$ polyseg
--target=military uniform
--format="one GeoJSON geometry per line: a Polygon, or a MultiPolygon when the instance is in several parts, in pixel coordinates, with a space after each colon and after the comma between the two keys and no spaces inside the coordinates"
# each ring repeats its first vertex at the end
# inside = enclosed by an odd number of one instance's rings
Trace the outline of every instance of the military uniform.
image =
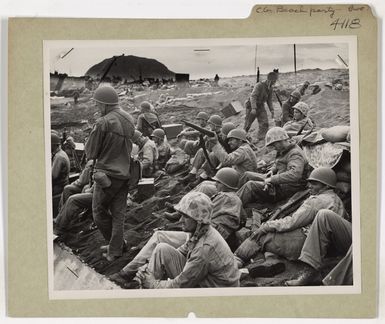
{"type": "Polygon", "coordinates": [[[216,156],[221,163],[223,167],[229,166],[234,168],[241,175],[247,171],[257,171],[257,159],[255,154],[249,144],[244,143],[239,147],[231,153],[227,153],[221,145],[218,143],[213,147],[212,151],[216,156]]]}
{"type": "Polygon", "coordinates": [[[268,87],[267,81],[263,81],[256,84],[253,90],[249,99],[245,103],[246,113],[244,129],[247,133],[256,117],[259,125],[258,134],[258,139],[263,140],[269,127],[268,117],[265,108],[264,103],[266,102],[271,113],[273,113],[272,97],[273,89],[268,87]],[[252,114],[252,109],[256,109],[256,115],[252,114]]]}
{"type": "Polygon", "coordinates": [[[249,238],[236,250],[236,255],[246,262],[249,259],[259,251],[267,251],[284,257],[290,260],[297,260],[300,254],[308,232],[311,225],[318,212],[322,209],[327,209],[333,211],[341,217],[345,216],[345,211],[343,203],[336,193],[331,189],[326,189],[316,195],[312,195],[307,199],[303,203],[292,215],[276,220],[267,221],[260,226],[259,230],[267,234],[261,236],[259,242],[252,242],[249,238]]]}
{"type": "Polygon", "coordinates": [[[154,142],[148,138],[145,138],[144,142],[143,142],[139,148],[138,155],[138,159],[140,162],[142,166],[142,171],[143,177],[151,177],[154,171],[154,164],[155,162],[158,158],[158,151],[156,146],[154,142]]]}
{"type": "MultiPolygon", "coordinates": [[[[239,189],[238,194],[244,206],[249,203],[253,202],[274,201],[278,201],[288,197],[305,188],[307,184],[306,180],[308,171],[308,163],[303,151],[300,147],[293,143],[291,143],[285,151],[277,153],[275,163],[272,168],[273,174],[270,179],[271,184],[274,185],[274,192],[272,194],[264,190],[264,182],[252,180],[248,181],[239,189]]],[[[248,179],[244,179],[248,175],[246,172],[245,177],[241,178],[241,182],[245,182],[248,179]]]]}

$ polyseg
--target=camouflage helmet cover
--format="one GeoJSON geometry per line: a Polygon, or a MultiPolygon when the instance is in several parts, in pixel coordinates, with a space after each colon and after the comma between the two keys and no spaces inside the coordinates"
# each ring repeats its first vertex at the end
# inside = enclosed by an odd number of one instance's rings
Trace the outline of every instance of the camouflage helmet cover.
{"type": "Polygon", "coordinates": [[[293,109],[295,109],[299,111],[306,117],[308,115],[309,107],[305,102],[300,102],[296,103],[293,107],[293,109]]]}
{"type": "Polygon", "coordinates": [[[209,197],[205,194],[201,192],[189,192],[182,198],[178,204],[174,206],[174,209],[189,217],[190,217],[199,223],[206,224],[210,223],[213,206],[211,201],[209,197]]]}

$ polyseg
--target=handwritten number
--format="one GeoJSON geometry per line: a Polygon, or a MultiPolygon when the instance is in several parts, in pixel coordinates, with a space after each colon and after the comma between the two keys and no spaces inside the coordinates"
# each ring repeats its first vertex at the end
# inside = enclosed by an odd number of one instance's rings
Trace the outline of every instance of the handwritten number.
{"type": "Polygon", "coordinates": [[[351,20],[349,19],[342,19],[338,18],[329,25],[335,28],[332,30],[336,30],[338,26],[341,29],[348,29],[346,28],[352,29],[356,29],[361,27],[360,20],[359,18],[355,18],[351,20]]]}

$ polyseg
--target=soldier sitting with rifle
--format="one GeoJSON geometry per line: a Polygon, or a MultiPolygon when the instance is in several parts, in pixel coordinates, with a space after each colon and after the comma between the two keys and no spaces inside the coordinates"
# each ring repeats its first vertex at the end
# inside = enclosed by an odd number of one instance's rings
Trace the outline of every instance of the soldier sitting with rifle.
{"type": "MultiPolygon", "coordinates": [[[[321,167],[314,170],[309,176],[308,181],[310,188],[310,197],[306,199],[303,203],[293,214],[277,220],[270,220],[264,223],[247,239],[240,246],[235,253],[238,259],[238,266],[241,267],[260,252],[270,252],[286,258],[290,260],[297,260],[300,254],[308,232],[311,225],[318,211],[322,209],[328,209],[343,217],[346,213],[342,201],[334,191],[337,179],[335,172],[331,168],[321,167]]],[[[256,273],[265,269],[263,264],[252,270],[256,273]]]]}
{"type": "Polygon", "coordinates": [[[246,131],[237,128],[230,131],[227,136],[229,146],[231,150],[231,153],[226,152],[222,145],[218,144],[218,137],[214,137],[209,139],[210,145],[213,145],[212,150],[213,153],[217,158],[220,162],[220,167],[233,167],[238,173],[240,177],[243,174],[247,171],[257,171],[257,160],[256,156],[254,152],[250,146],[248,141],[246,137],[246,131]]]}
{"type": "Polygon", "coordinates": [[[187,176],[183,177],[180,181],[181,183],[186,184],[194,181],[195,185],[199,183],[197,180],[200,181],[204,178],[197,178],[198,171],[201,169],[206,160],[209,160],[209,154],[207,150],[206,143],[207,138],[216,136],[214,134],[219,134],[221,130],[222,124],[222,118],[217,115],[213,115],[208,119],[208,124],[211,130],[207,130],[191,123],[184,121],[187,125],[196,129],[200,131],[200,138],[199,143],[201,147],[197,152],[194,157],[193,163],[192,164],[192,168],[187,176]],[[202,136],[206,134],[206,137],[202,136]]]}

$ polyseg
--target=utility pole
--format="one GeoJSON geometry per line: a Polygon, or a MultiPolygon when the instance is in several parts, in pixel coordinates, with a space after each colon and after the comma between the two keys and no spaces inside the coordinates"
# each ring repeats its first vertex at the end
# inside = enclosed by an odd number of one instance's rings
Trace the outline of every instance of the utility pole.
{"type": "Polygon", "coordinates": [[[296,44],[293,44],[294,54],[294,66],[295,78],[295,82],[297,88],[297,74],[296,59],[296,44]]]}

